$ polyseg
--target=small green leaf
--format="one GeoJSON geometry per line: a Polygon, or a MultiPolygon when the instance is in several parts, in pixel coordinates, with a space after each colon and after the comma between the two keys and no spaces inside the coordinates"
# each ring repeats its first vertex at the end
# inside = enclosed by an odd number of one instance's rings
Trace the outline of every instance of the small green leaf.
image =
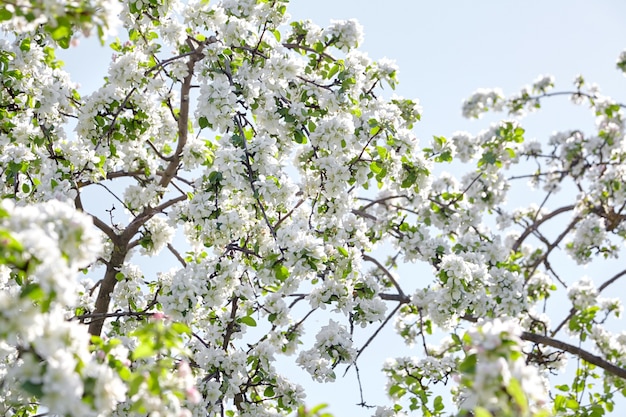
{"type": "Polygon", "coordinates": [[[399,385],[393,384],[389,389],[389,393],[388,393],[390,397],[395,397],[399,398],[403,396],[406,392],[406,390],[399,385]]]}
{"type": "Polygon", "coordinates": [[[206,117],[203,116],[198,119],[199,128],[203,129],[208,127],[212,127],[211,126],[206,117]]]}
{"type": "MultiPolygon", "coordinates": [[[[26,52],[30,51],[31,39],[29,38],[25,38],[20,44],[20,50],[26,52]]],[[[0,21],[2,20],[0,17],[0,21]]],[[[0,12],[1,14],[1,10],[0,12]]]]}
{"type": "Polygon", "coordinates": [[[467,356],[459,366],[459,370],[464,373],[471,375],[473,375],[474,374],[476,370],[477,358],[476,354],[472,354],[468,356],[467,356]]]}
{"type": "Polygon", "coordinates": [[[341,247],[337,247],[338,252],[342,254],[344,257],[348,257],[349,253],[348,252],[345,248],[341,247]]]}
{"type": "Polygon", "coordinates": [[[24,298],[28,297],[30,299],[34,301],[39,301],[43,298],[45,294],[43,290],[39,284],[35,283],[29,283],[23,287],[19,298],[24,298]]]}
{"type": "Polygon", "coordinates": [[[236,321],[239,323],[244,324],[251,327],[256,327],[257,324],[255,320],[250,316],[245,316],[240,318],[236,321]]]}
{"type": "Polygon", "coordinates": [[[380,132],[382,126],[376,125],[370,128],[370,137],[372,137],[376,135],[380,132]]]}
{"type": "Polygon", "coordinates": [[[477,417],[493,417],[493,415],[486,409],[482,407],[476,407],[474,410],[474,416],[477,417]]]}
{"type": "Polygon", "coordinates": [[[29,381],[26,381],[21,384],[22,389],[27,392],[35,396],[40,397],[44,396],[44,393],[42,389],[43,385],[42,383],[36,384],[29,381]]]}
{"type": "Polygon", "coordinates": [[[580,406],[578,402],[574,399],[571,398],[567,400],[565,404],[566,408],[568,408],[572,410],[578,410],[580,406]]]}
{"type": "Polygon", "coordinates": [[[153,356],[156,353],[153,342],[148,340],[142,340],[140,344],[136,347],[132,353],[133,360],[145,358],[153,356]]]}
{"type": "Polygon", "coordinates": [[[130,383],[128,392],[129,396],[131,396],[135,394],[139,391],[140,386],[141,386],[145,379],[144,376],[139,374],[134,377],[130,383]]]}
{"type": "Polygon", "coordinates": [[[522,414],[526,414],[525,413],[528,407],[526,397],[520,384],[518,380],[512,377],[507,388],[507,391],[515,402],[518,409],[523,411],[522,414]]]}
{"type": "Polygon", "coordinates": [[[370,164],[370,170],[375,174],[379,174],[383,171],[383,167],[376,161],[372,161],[370,164]]]}
{"type": "Polygon", "coordinates": [[[11,19],[13,15],[11,14],[13,13],[6,9],[6,7],[2,7],[1,9],[0,7],[0,21],[5,21],[11,19]]]}
{"type": "Polygon", "coordinates": [[[172,330],[179,334],[185,334],[189,335],[191,334],[191,330],[186,324],[179,322],[174,322],[171,326],[172,330]]]}
{"type": "Polygon", "coordinates": [[[297,143],[302,144],[306,144],[307,142],[307,138],[301,130],[297,129],[294,131],[295,141],[297,143]]]}
{"type": "Polygon", "coordinates": [[[332,66],[326,77],[328,79],[332,78],[335,74],[337,74],[341,67],[341,65],[340,64],[336,64],[332,66]]]}
{"type": "Polygon", "coordinates": [[[280,281],[283,282],[289,277],[289,271],[285,266],[281,264],[278,264],[273,267],[276,278],[280,281]]]}
{"type": "Polygon", "coordinates": [[[492,165],[495,164],[496,160],[497,160],[495,152],[489,151],[485,153],[481,159],[484,163],[492,165]]]}
{"type": "Polygon", "coordinates": [[[440,412],[445,408],[443,402],[442,396],[439,395],[434,399],[433,406],[435,410],[435,411],[440,412]]]}

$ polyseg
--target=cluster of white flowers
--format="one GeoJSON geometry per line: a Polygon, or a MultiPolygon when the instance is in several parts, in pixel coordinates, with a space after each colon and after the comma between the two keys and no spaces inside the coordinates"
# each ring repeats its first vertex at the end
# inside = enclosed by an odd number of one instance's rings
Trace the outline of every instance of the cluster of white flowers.
{"type": "Polygon", "coordinates": [[[79,25],[80,30],[87,34],[95,27],[102,29],[104,37],[115,34],[117,17],[121,8],[120,3],[114,0],[74,1],[72,8],[68,8],[67,2],[63,0],[39,0],[35,1],[25,0],[20,0],[3,5],[7,12],[12,14],[12,19],[3,21],[0,28],[20,33],[33,31],[42,25],[47,25],[58,28],[60,19],[71,19],[72,23],[79,25]],[[80,10],[84,13],[90,15],[88,20],[76,15],[74,10],[80,10]]]}
{"type": "Polygon", "coordinates": [[[164,247],[170,244],[175,233],[175,229],[170,226],[164,218],[155,216],[148,221],[144,226],[147,232],[146,238],[150,241],[142,248],[142,252],[150,256],[155,256],[159,254],[164,247]]]}
{"type": "Polygon", "coordinates": [[[490,109],[496,111],[502,110],[504,105],[504,97],[503,92],[499,89],[479,89],[463,102],[462,109],[462,116],[468,118],[480,118],[484,113],[490,109]]]}
{"type": "Polygon", "coordinates": [[[156,206],[165,190],[157,184],[153,183],[149,183],[144,186],[138,185],[130,185],[125,189],[124,196],[124,201],[128,209],[133,210],[140,210],[144,208],[156,206]]]}
{"type": "Polygon", "coordinates": [[[600,253],[605,257],[617,257],[619,248],[609,240],[603,219],[594,215],[588,215],[576,225],[574,234],[570,241],[566,243],[566,250],[577,263],[582,264],[590,263],[593,254],[600,253]]]}
{"type": "Polygon", "coordinates": [[[297,363],[317,380],[321,382],[327,382],[335,380],[334,366],[339,363],[352,363],[356,355],[356,351],[352,346],[352,341],[346,328],[333,320],[329,320],[328,326],[323,326],[316,336],[316,341],[313,348],[301,352],[297,359],[297,363]]]}
{"type": "Polygon", "coordinates": [[[532,91],[539,93],[546,93],[550,89],[554,87],[555,78],[551,75],[541,75],[532,83],[532,91]]]}
{"type": "Polygon", "coordinates": [[[583,277],[568,288],[568,296],[574,307],[580,310],[584,310],[591,306],[596,305],[598,294],[597,288],[591,279],[587,277],[583,277]]]}
{"type": "Polygon", "coordinates": [[[617,60],[617,66],[626,76],[626,50],[625,50],[621,52],[617,60]]]}
{"type": "Polygon", "coordinates": [[[607,357],[613,359],[616,363],[620,363],[622,364],[626,362],[626,332],[620,332],[618,335],[609,331],[600,324],[594,324],[590,333],[590,337],[595,343],[598,350],[607,357]]]}
{"type": "MultiPolygon", "coordinates": [[[[10,345],[4,346],[11,355],[5,355],[2,364],[6,379],[15,386],[30,387],[42,393],[39,399],[51,412],[70,416],[94,416],[110,411],[125,398],[126,387],[118,375],[90,353],[87,327],[74,321],[66,321],[65,305],[75,305],[82,287],[76,278],[78,270],[87,266],[98,257],[100,237],[94,229],[88,216],[77,212],[68,204],[53,200],[43,204],[21,207],[2,199],[0,225],[1,229],[17,243],[12,243],[16,266],[23,262],[27,273],[20,282],[11,277],[10,269],[3,265],[0,271],[0,324],[0,336],[10,345]],[[19,360],[6,361],[19,350],[19,360]],[[92,399],[91,405],[83,400],[84,396],[92,399]],[[96,385],[86,385],[87,380],[93,380],[96,385]]],[[[0,399],[0,408],[10,408],[11,404],[28,402],[33,390],[16,390],[0,399]]]]}
{"type": "Polygon", "coordinates": [[[472,206],[474,210],[488,210],[505,202],[509,184],[504,175],[498,168],[493,165],[488,165],[477,179],[476,173],[469,173],[464,175],[462,179],[462,188],[466,190],[465,194],[472,206]]]}
{"type": "Polygon", "coordinates": [[[356,47],[363,42],[363,28],[354,18],[349,20],[331,20],[331,24],[328,27],[324,29],[323,34],[328,41],[333,41],[339,50],[346,51],[346,52],[356,47]]]}
{"type": "Polygon", "coordinates": [[[223,132],[233,129],[233,116],[238,108],[237,99],[227,75],[219,74],[215,74],[211,80],[203,83],[200,89],[200,93],[196,108],[196,117],[200,118],[203,117],[207,120],[208,125],[218,131],[223,132]]]}
{"type": "MultiPolygon", "coordinates": [[[[462,386],[459,398],[461,410],[471,410],[480,406],[496,414],[501,411],[523,416],[529,416],[541,409],[548,403],[548,395],[545,381],[536,368],[526,364],[521,352],[521,328],[512,320],[505,320],[495,319],[479,323],[468,330],[466,337],[470,343],[466,346],[466,362],[470,362],[472,369],[467,376],[461,375],[462,386]],[[509,400],[511,396],[518,396],[521,391],[523,398],[516,397],[520,404],[512,405],[509,400]],[[463,384],[463,378],[467,378],[467,384],[463,384]]],[[[462,362],[460,369],[464,367],[462,362]]]]}

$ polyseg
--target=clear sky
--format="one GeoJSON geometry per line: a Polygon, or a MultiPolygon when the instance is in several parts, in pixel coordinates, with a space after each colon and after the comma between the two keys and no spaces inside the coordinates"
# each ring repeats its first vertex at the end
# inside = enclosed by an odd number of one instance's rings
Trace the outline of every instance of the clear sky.
{"type": "MultiPolygon", "coordinates": [[[[288,10],[295,20],[309,18],[322,27],[332,19],[357,18],[365,28],[365,41],[361,48],[375,58],[389,57],[396,60],[400,68],[400,83],[396,94],[420,100],[424,109],[423,120],[414,129],[423,145],[434,135],[448,136],[458,129],[476,133],[498,117],[488,117],[479,121],[468,121],[461,118],[461,102],[479,87],[501,87],[506,94],[514,93],[543,73],[556,76],[556,90],[570,90],[575,74],[583,74],[588,82],[598,82],[602,92],[626,103],[626,78],[615,69],[616,58],[626,45],[626,1],[584,1],[580,0],[522,1],[491,0],[487,1],[333,0],[292,0],[288,10]]],[[[593,128],[593,119],[587,109],[572,106],[565,97],[551,99],[540,112],[523,120],[529,136],[545,140],[552,131],[579,128],[589,131],[593,128]]],[[[365,399],[369,404],[386,403],[383,391],[385,380],[379,370],[385,357],[420,354],[420,350],[410,350],[389,332],[372,344],[360,361],[365,399]]],[[[369,416],[372,412],[355,406],[360,400],[354,373],[336,383],[314,388],[308,388],[306,375],[301,374],[299,382],[307,386],[308,400],[311,405],[327,401],[331,406],[330,410],[336,417],[369,416]]],[[[94,42],[84,41],[84,45],[61,56],[68,65],[68,69],[89,91],[96,87],[98,78],[93,75],[105,71],[112,52],[98,49],[94,42]]],[[[420,277],[424,285],[432,281],[432,276],[423,276],[421,271],[408,273],[420,277]]]]}

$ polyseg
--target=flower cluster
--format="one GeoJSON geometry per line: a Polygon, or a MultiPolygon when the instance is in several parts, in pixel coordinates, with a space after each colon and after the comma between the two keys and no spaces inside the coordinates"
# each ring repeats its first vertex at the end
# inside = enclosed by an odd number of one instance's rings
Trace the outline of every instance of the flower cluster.
{"type": "Polygon", "coordinates": [[[463,102],[462,111],[462,115],[467,118],[479,118],[487,111],[491,109],[497,111],[502,109],[504,105],[504,97],[503,92],[499,89],[479,89],[463,102]]]}
{"type": "Polygon", "coordinates": [[[96,416],[110,411],[125,398],[126,387],[118,375],[106,364],[102,364],[91,354],[89,346],[90,338],[86,327],[75,321],[66,321],[65,305],[75,305],[81,287],[75,277],[76,272],[94,261],[100,250],[98,233],[94,231],[89,217],[76,211],[68,204],[53,200],[43,204],[20,207],[8,200],[2,200],[0,211],[0,226],[3,241],[0,302],[1,312],[0,336],[5,342],[1,364],[5,381],[15,387],[23,387],[8,392],[0,400],[0,408],[9,410],[16,404],[28,404],[34,396],[53,413],[74,416],[96,416]]]}
{"type": "Polygon", "coordinates": [[[477,324],[464,335],[466,358],[459,364],[461,389],[459,394],[460,408],[464,410],[473,410],[479,407],[496,415],[501,414],[506,415],[529,416],[533,415],[547,404],[548,398],[545,381],[535,368],[526,364],[521,352],[520,328],[511,320],[495,319],[477,324]],[[509,401],[512,396],[514,401],[509,401]]]}
{"type": "Polygon", "coordinates": [[[330,320],[328,325],[323,327],[316,336],[316,341],[313,348],[301,352],[297,359],[297,363],[317,380],[323,382],[334,381],[335,375],[333,368],[340,363],[352,363],[356,355],[356,351],[352,346],[352,342],[349,334],[345,328],[334,321],[330,320]]]}

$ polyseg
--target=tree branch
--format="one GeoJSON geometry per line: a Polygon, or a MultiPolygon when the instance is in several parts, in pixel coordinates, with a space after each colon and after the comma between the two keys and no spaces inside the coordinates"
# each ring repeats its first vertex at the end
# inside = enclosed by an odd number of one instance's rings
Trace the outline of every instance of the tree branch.
{"type": "Polygon", "coordinates": [[[376,259],[365,254],[363,254],[363,259],[370,262],[374,263],[385,275],[392,283],[398,292],[398,296],[402,299],[406,297],[403,291],[393,275],[389,272],[390,271],[376,259]]]}
{"type": "Polygon", "coordinates": [[[626,369],[622,368],[611,363],[604,359],[576,346],[554,339],[550,337],[529,332],[523,332],[521,338],[524,340],[553,347],[557,349],[562,350],[579,357],[587,362],[599,367],[616,376],[626,380],[626,369]]]}
{"type": "MultiPolygon", "coordinates": [[[[626,369],[613,364],[608,361],[585,350],[576,346],[560,341],[551,337],[530,332],[524,331],[521,335],[521,339],[535,343],[552,347],[567,352],[580,358],[591,364],[599,367],[611,374],[626,380],[626,369]]],[[[479,322],[476,317],[466,315],[461,317],[464,320],[474,323],[479,322]]]]}

